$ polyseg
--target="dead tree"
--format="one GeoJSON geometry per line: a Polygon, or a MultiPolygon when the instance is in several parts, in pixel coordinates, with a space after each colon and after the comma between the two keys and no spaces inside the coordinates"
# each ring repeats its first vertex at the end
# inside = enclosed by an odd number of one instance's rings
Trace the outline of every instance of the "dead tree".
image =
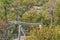
{"type": "Polygon", "coordinates": [[[53,18],[54,13],[54,9],[56,5],[56,0],[49,0],[49,3],[47,7],[47,11],[50,15],[51,27],[49,28],[51,28],[54,21],[54,16],[53,18]]]}

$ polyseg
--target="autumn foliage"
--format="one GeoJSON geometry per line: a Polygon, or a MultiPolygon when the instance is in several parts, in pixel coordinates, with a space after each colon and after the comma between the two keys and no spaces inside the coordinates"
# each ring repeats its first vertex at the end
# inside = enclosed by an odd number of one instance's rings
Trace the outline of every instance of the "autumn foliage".
{"type": "Polygon", "coordinates": [[[53,29],[55,28],[51,29],[47,27],[44,27],[44,28],[40,30],[41,29],[37,30],[39,29],[35,29],[31,31],[30,32],[30,36],[25,38],[27,39],[25,40],[57,40],[57,29],[53,29]]]}
{"type": "Polygon", "coordinates": [[[8,24],[5,20],[0,19],[0,30],[6,27],[8,24]]]}

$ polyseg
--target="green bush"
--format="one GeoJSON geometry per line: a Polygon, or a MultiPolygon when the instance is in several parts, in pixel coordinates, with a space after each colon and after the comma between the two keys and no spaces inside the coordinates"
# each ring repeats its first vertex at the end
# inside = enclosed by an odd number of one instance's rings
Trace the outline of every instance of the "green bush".
{"type": "Polygon", "coordinates": [[[45,27],[41,29],[35,29],[30,31],[30,36],[28,38],[27,36],[25,40],[59,40],[58,37],[58,32],[57,28],[53,28],[51,29],[47,27],[45,27]]]}

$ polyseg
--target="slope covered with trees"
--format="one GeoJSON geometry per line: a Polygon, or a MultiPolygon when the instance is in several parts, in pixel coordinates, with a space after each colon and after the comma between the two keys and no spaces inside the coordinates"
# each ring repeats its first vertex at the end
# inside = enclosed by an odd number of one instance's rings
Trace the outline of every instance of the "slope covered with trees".
{"type": "MultiPolygon", "coordinates": [[[[12,40],[15,35],[17,37],[17,33],[18,33],[18,25],[16,25],[14,24],[14,25],[12,25],[12,27],[8,29],[7,29],[7,27],[10,27],[10,25],[8,25],[8,21],[11,21],[12,20],[12,21],[23,21],[23,22],[30,22],[31,23],[32,22],[32,23],[37,23],[38,22],[38,23],[41,23],[42,27],[41,31],[36,24],[36,28],[35,25],[22,25],[23,28],[24,28],[25,30],[29,30],[30,32],[26,32],[32,36],[28,38],[26,38],[26,40],[59,40],[58,35],[60,37],[59,35],[60,35],[60,33],[59,33],[60,31],[59,28],[60,28],[60,0],[33,0],[33,1],[32,0],[0,0],[0,29],[4,29],[4,30],[2,30],[6,36],[7,35],[9,39],[10,38],[12,40]],[[6,32],[4,32],[5,29],[6,31],[9,30],[8,35],[7,34],[5,34],[6,32]],[[47,36],[42,36],[46,34],[47,36]],[[51,34],[52,31],[54,32],[51,34]],[[38,32],[35,34],[35,32],[38,32]],[[50,37],[50,35],[53,35],[50,37]],[[51,30],[50,28],[52,28],[51,30]],[[54,39],[57,38],[57,39],[54,39]],[[47,30],[49,30],[47,31],[47,30]],[[44,34],[44,33],[46,33],[44,34]],[[31,26],[32,26],[32,27],[31,26]],[[31,27],[31,28],[30,27],[31,27]],[[30,30],[29,30],[30,29],[30,30]],[[59,30],[59,31],[58,31],[59,30]],[[57,32],[57,33],[56,33],[57,32]],[[56,33],[56,34],[55,34],[56,33]],[[37,34],[37,35],[36,34],[37,34]],[[41,34],[41,35],[40,34],[41,34]],[[36,35],[36,36],[35,36],[36,35]],[[57,35],[57,36],[56,35],[57,35]],[[56,37],[55,37],[56,36],[56,37]],[[30,38],[30,39],[29,38],[30,38]]],[[[3,34],[2,34],[3,35],[3,34]]],[[[2,40],[2,39],[1,40],[2,40]]]]}

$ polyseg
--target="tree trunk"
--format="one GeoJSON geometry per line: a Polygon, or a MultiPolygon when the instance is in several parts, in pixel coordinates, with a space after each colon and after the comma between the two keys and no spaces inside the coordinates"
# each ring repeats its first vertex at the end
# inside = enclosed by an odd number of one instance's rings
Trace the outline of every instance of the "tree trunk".
{"type": "Polygon", "coordinates": [[[8,8],[4,7],[5,12],[4,13],[5,19],[7,23],[7,9],[8,8]]]}

